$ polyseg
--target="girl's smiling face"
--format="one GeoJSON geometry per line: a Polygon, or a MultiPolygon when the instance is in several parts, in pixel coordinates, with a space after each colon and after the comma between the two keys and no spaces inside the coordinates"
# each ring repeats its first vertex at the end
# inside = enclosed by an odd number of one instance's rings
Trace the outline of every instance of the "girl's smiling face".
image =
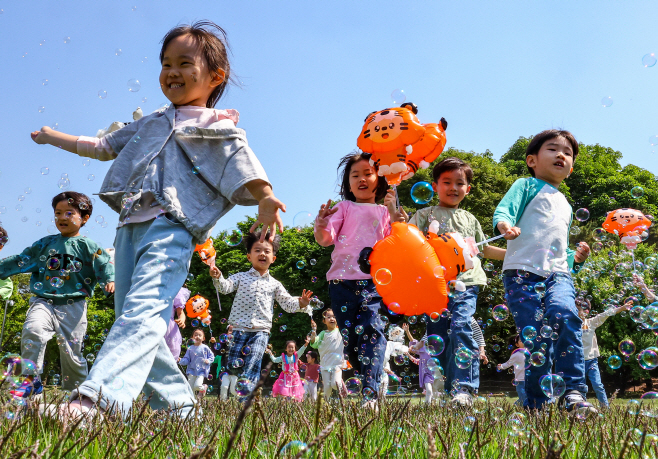
{"type": "Polygon", "coordinates": [[[210,69],[200,46],[192,35],[186,34],[174,38],[168,45],[164,52],[161,71],[159,80],[164,95],[176,106],[190,105],[206,107],[207,102],[214,89],[224,81],[225,73],[222,69],[210,69]]]}
{"type": "Polygon", "coordinates": [[[333,311],[329,310],[328,309],[323,316],[323,322],[327,327],[328,330],[331,331],[335,329],[337,325],[337,324],[333,311]]]}
{"type": "Polygon", "coordinates": [[[193,333],[192,338],[197,346],[201,344],[204,340],[204,335],[202,331],[198,330],[197,330],[193,333]]]}
{"type": "Polygon", "coordinates": [[[351,166],[349,174],[349,181],[350,191],[354,194],[357,203],[375,203],[377,184],[378,186],[378,176],[374,166],[371,166],[369,162],[365,160],[361,160],[356,162],[351,166]]]}
{"type": "Polygon", "coordinates": [[[296,351],[296,346],[294,342],[291,342],[287,344],[286,348],[286,352],[288,356],[293,356],[296,351]]]}

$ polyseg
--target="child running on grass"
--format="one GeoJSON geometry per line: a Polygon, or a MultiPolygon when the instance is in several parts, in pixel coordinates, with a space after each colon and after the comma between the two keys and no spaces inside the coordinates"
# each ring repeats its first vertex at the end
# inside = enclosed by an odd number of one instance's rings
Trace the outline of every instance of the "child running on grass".
{"type": "Polygon", "coordinates": [[[317,352],[311,350],[306,353],[306,364],[302,363],[305,371],[305,397],[309,397],[312,401],[317,401],[317,387],[320,375],[320,370],[319,357],[317,352]]]}
{"type": "Polygon", "coordinates": [[[311,347],[318,349],[320,356],[320,365],[323,384],[323,390],[325,399],[329,399],[333,389],[342,395],[343,387],[342,372],[345,365],[343,337],[338,328],[335,316],[332,309],[327,309],[322,313],[323,322],[327,328],[318,335],[316,334],[317,328],[315,322],[311,322],[312,330],[310,341],[311,347]]]}
{"type": "Polygon", "coordinates": [[[514,366],[514,376],[513,385],[515,386],[518,397],[518,401],[515,403],[524,407],[527,399],[525,387],[525,374],[526,366],[529,366],[528,356],[529,356],[528,352],[524,350],[524,344],[519,334],[518,334],[509,339],[509,346],[514,348],[509,360],[507,362],[497,365],[497,370],[499,371],[514,366]]]}
{"type": "Polygon", "coordinates": [[[200,329],[196,329],[192,336],[193,344],[189,346],[185,356],[178,361],[181,366],[187,366],[186,372],[190,386],[195,393],[202,399],[205,395],[208,388],[203,379],[208,377],[211,365],[214,359],[214,355],[212,351],[208,346],[204,344],[205,338],[204,332],[200,329]]]}
{"type": "Polygon", "coordinates": [[[299,402],[303,401],[305,390],[301,379],[299,375],[299,361],[298,354],[303,354],[311,338],[307,337],[304,345],[298,351],[294,340],[286,341],[286,351],[279,357],[275,357],[269,347],[266,352],[268,353],[272,362],[283,364],[283,369],[273,387],[272,392],[273,397],[279,396],[293,398],[299,402]]]}

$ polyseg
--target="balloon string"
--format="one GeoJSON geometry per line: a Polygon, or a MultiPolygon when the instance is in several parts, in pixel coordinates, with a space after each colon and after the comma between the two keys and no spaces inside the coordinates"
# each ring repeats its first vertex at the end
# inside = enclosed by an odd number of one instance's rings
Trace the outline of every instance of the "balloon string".
{"type": "Polygon", "coordinates": [[[504,237],[504,234],[502,234],[488,239],[484,241],[477,243],[476,246],[479,246],[496,240],[504,237]]]}
{"type": "Polygon", "coordinates": [[[223,310],[221,308],[221,304],[219,295],[219,291],[218,291],[217,287],[215,287],[216,291],[217,298],[219,310],[219,311],[223,310]]]}
{"type": "Polygon", "coordinates": [[[634,274],[636,272],[636,268],[634,254],[634,250],[631,250],[633,266],[633,270],[634,274]]]}

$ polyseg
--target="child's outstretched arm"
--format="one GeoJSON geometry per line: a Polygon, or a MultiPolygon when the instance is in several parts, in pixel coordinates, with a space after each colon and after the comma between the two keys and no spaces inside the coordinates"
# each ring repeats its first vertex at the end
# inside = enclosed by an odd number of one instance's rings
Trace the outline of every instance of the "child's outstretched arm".
{"type": "Polygon", "coordinates": [[[410,332],[409,327],[410,326],[406,323],[402,325],[402,328],[405,332],[407,336],[410,341],[414,341],[415,340],[412,334],[410,332]]]}
{"type": "Polygon", "coordinates": [[[67,134],[54,130],[51,127],[43,126],[40,131],[35,131],[31,133],[32,140],[38,144],[49,144],[63,149],[72,153],[77,154],[77,143],[79,136],[67,134]]]}
{"type": "Polygon", "coordinates": [[[633,282],[636,286],[640,288],[640,289],[647,299],[648,301],[652,302],[656,300],[656,295],[649,289],[640,276],[634,273],[633,276],[633,282]]]}
{"type": "Polygon", "coordinates": [[[283,234],[283,225],[279,211],[287,212],[285,204],[275,197],[271,187],[265,180],[257,179],[246,183],[245,186],[253,196],[259,203],[258,218],[250,230],[253,232],[262,224],[263,228],[261,235],[261,241],[264,241],[268,230],[270,233],[270,239],[273,239],[277,231],[277,227],[283,234]]]}

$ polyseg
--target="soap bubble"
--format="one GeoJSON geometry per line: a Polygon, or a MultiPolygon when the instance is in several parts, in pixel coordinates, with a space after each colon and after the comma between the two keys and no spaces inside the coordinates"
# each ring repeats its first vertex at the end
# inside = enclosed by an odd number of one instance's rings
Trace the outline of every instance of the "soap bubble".
{"type": "Polygon", "coordinates": [[[540,381],[540,387],[542,391],[547,397],[552,398],[557,398],[562,396],[566,390],[566,385],[563,379],[560,375],[554,374],[543,375],[540,381]]]}
{"type": "Polygon", "coordinates": [[[379,285],[386,285],[390,283],[392,279],[392,273],[386,268],[380,268],[375,274],[374,278],[374,282],[378,284],[379,285]]]}
{"type": "Polygon", "coordinates": [[[287,325],[284,325],[280,327],[280,332],[282,333],[286,331],[287,329],[287,325]]]}
{"type": "Polygon", "coordinates": [[[345,381],[345,385],[348,393],[353,395],[361,392],[362,384],[361,380],[359,378],[355,377],[351,377],[345,381]]]}
{"type": "Polygon", "coordinates": [[[103,90],[99,90],[98,93],[98,97],[101,99],[105,99],[107,96],[108,95],[107,91],[103,90]]]}
{"type": "Polygon", "coordinates": [[[43,87],[44,86],[48,85],[49,81],[48,79],[42,79],[41,84],[42,82],[43,87]]]}
{"type": "Polygon", "coordinates": [[[524,340],[532,340],[537,336],[537,332],[534,326],[528,326],[524,327],[521,334],[524,340]]]}
{"type": "Polygon", "coordinates": [[[406,95],[403,89],[396,89],[392,91],[391,96],[392,99],[394,103],[399,105],[400,104],[404,103],[406,100],[406,95]]]}
{"type": "Polygon", "coordinates": [[[637,359],[640,366],[642,368],[645,370],[652,370],[658,368],[658,353],[653,348],[648,348],[643,350],[637,355],[637,359]]]}
{"type": "Polygon", "coordinates": [[[242,351],[241,349],[242,354],[246,356],[251,354],[252,351],[250,346],[246,345],[244,347],[243,345],[242,351]]]}
{"type": "Polygon", "coordinates": [[[35,282],[33,286],[34,290],[39,291],[41,291],[43,288],[43,284],[40,282],[35,282]]]}
{"type": "Polygon", "coordinates": [[[237,394],[241,397],[244,397],[250,394],[253,389],[254,385],[249,379],[245,378],[239,378],[236,383],[235,389],[237,394]]]}
{"type": "Polygon", "coordinates": [[[88,180],[89,181],[94,181],[95,179],[95,175],[91,174],[90,175],[89,174],[87,178],[88,180]]]}
{"type": "Polygon", "coordinates": [[[553,332],[553,329],[548,325],[543,325],[540,330],[540,335],[544,338],[550,338],[553,332]]]}
{"type": "Polygon", "coordinates": [[[130,92],[138,92],[141,88],[141,83],[136,79],[132,79],[127,82],[127,85],[130,92]]]}
{"type": "Polygon", "coordinates": [[[232,247],[239,245],[242,241],[243,235],[242,231],[238,227],[234,227],[226,230],[224,233],[223,239],[226,244],[232,247]]]}
{"type": "Polygon", "coordinates": [[[309,303],[313,310],[320,310],[324,308],[324,303],[317,298],[311,298],[310,303],[309,303]]]}
{"type": "Polygon", "coordinates": [[[413,201],[417,204],[424,205],[430,202],[434,195],[434,191],[429,183],[424,181],[422,181],[414,184],[411,189],[411,197],[413,201]]]}
{"type": "Polygon", "coordinates": [[[655,54],[656,53],[648,53],[650,54],[645,54],[642,58],[642,64],[645,68],[649,67],[653,67],[656,64],[657,60],[655,54]]]}
{"type": "Polygon", "coordinates": [[[620,368],[622,364],[622,360],[619,356],[615,355],[611,355],[608,359],[607,362],[608,366],[612,369],[615,370],[620,368]]]}
{"type": "Polygon", "coordinates": [[[585,208],[581,208],[576,211],[575,216],[578,221],[583,222],[587,221],[589,219],[590,215],[589,210],[585,208]]]}
{"type": "Polygon", "coordinates": [[[619,343],[618,348],[621,354],[627,356],[631,355],[635,353],[636,347],[632,340],[624,340],[619,343]]]}
{"type": "Polygon", "coordinates": [[[296,264],[297,269],[303,269],[306,265],[305,261],[301,260],[298,260],[296,264]]]}
{"type": "Polygon", "coordinates": [[[279,456],[288,458],[289,457],[295,457],[302,453],[302,457],[308,457],[304,453],[308,451],[308,447],[307,444],[301,441],[291,441],[284,445],[281,449],[279,456]]]}
{"type": "Polygon", "coordinates": [[[431,335],[427,337],[427,342],[426,346],[427,351],[430,356],[436,356],[440,355],[443,351],[445,347],[444,341],[442,337],[438,335],[431,335]]]}
{"type": "Polygon", "coordinates": [[[67,190],[70,186],[70,182],[68,178],[60,178],[58,181],[57,185],[60,189],[65,190],[67,190]]]}
{"type": "Polygon", "coordinates": [[[40,170],[41,175],[48,175],[49,173],[49,168],[47,167],[42,167],[40,170]]]}
{"type": "Polygon", "coordinates": [[[244,360],[240,358],[236,358],[232,363],[232,368],[240,368],[244,366],[244,360]]]}
{"type": "Polygon", "coordinates": [[[631,197],[635,199],[639,199],[640,198],[644,195],[644,191],[642,187],[640,186],[636,186],[631,189],[631,197]]]}
{"type": "Polygon", "coordinates": [[[296,214],[293,218],[293,227],[299,231],[306,227],[313,227],[315,220],[315,216],[311,212],[307,211],[301,211],[296,214]]]}
{"type": "Polygon", "coordinates": [[[355,332],[358,336],[359,335],[363,334],[364,330],[364,327],[360,325],[357,325],[355,328],[355,332]]]}
{"type": "Polygon", "coordinates": [[[546,289],[546,285],[542,282],[539,282],[535,284],[534,289],[536,293],[542,295],[544,294],[546,289]]]}
{"type": "Polygon", "coordinates": [[[545,364],[546,358],[544,354],[540,352],[536,352],[532,353],[530,358],[532,366],[539,367],[545,364]]]}
{"type": "Polygon", "coordinates": [[[88,353],[85,358],[88,361],[86,362],[93,363],[95,360],[95,355],[92,353],[88,353]]]}
{"type": "Polygon", "coordinates": [[[610,107],[613,103],[613,99],[609,96],[608,96],[601,99],[601,103],[603,107],[610,107]]]}
{"type": "Polygon", "coordinates": [[[457,367],[461,369],[465,369],[471,366],[474,356],[473,352],[465,347],[460,347],[455,355],[455,363],[457,367]]]}
{"type": "Polygon", "coordinates": [[[492,311],[492,315],[495,320],[499,321],[503,321],[507,319],[509,315],[509,311],[505,304],[499,304],[494,307],[492,311]]]}
{"type": "Polygon", "coordinates": [[[39,106],[38,108],[38,112],[41,113],[43,113],[45,111],[45,107],[43,106],[39,106]]]}
{"type": "Polygon", "coordinates": [[[50,283],[52,287],[56,288],[60,288],[63,286],[64,282],[65,281],[58,277],[53,277],[50,279],[50,283]]]}

